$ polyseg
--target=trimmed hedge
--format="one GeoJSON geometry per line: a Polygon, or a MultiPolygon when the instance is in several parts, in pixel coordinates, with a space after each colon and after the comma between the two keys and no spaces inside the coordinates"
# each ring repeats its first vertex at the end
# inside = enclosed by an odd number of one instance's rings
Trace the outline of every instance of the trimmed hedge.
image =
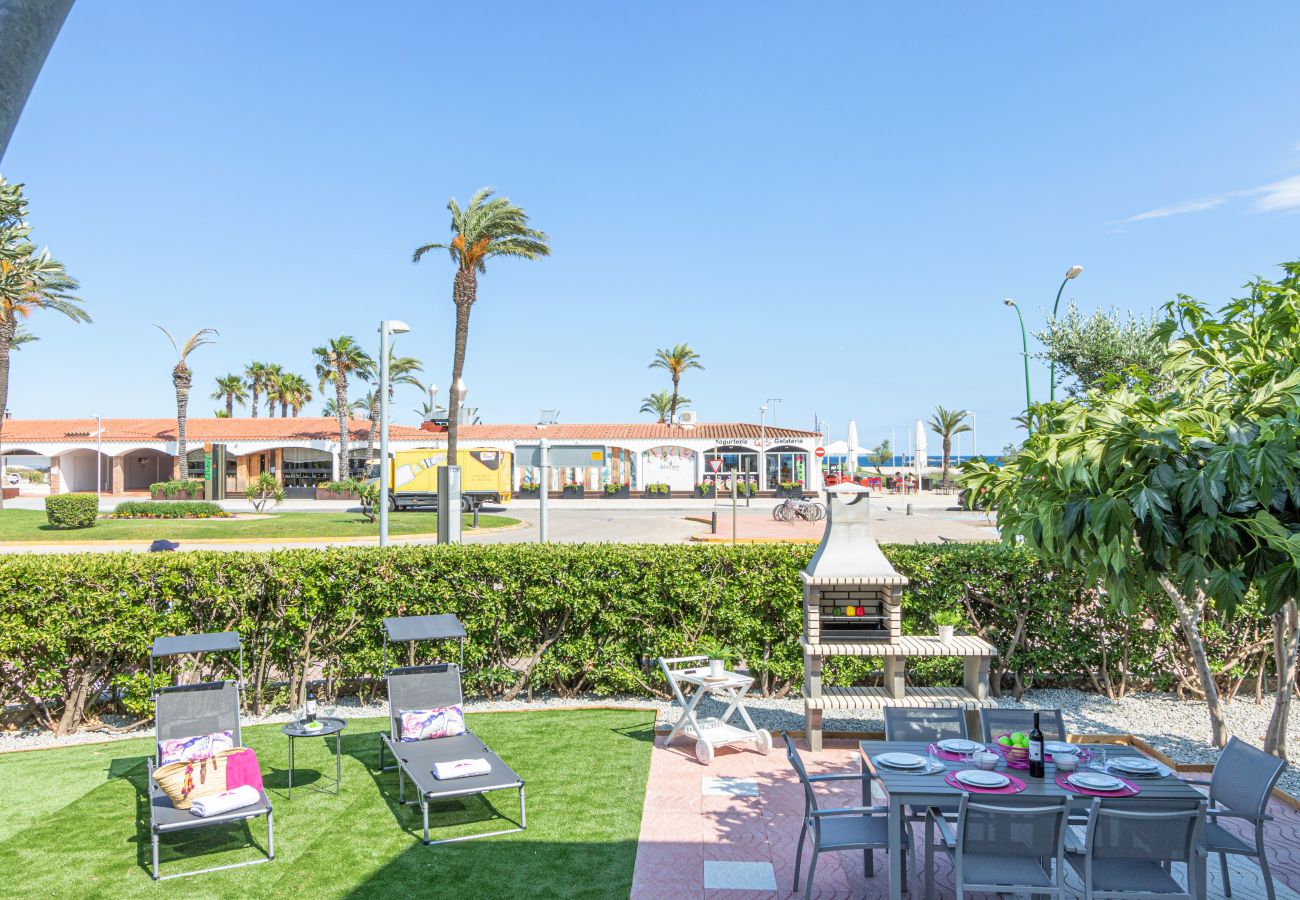
{"type": "Polygon", "coordinates": [[[111,516],[116,519],[200,519],[229,517],[230,513],[226,512],[216,502],[196,501],[125,501],[118,504],[111,516]]]}
{"type": "Polygon", "coordinates": [[[64,529],[84,528],[93,526],[98,512],[98,498],[97,494],[81,493],[70,493],[46,496],[45,503],[48,523],[54,527],[64,529]]]}
{"type": "MultiPolygon", "coordinates": [[[[722,644],[745,658],[764,695],[797,693],[802,675],[800,571],[811,557],[810,546],[570,545],[505,544],[162,554],[13,555],[0,560],[0,700],[23,704],[46,726],[71,731],[103,705],[147,716],[147,653],[154,636],[234,629],[244,637],[249,700],[258,711],[303,697],[307,674],[324,673],[323,696],[380,690],[383,666],[381,622],[384,616],[453,612],[467,627],[465,688],[497,698],[528,696],[532,691],[664,694],[654,661],[722,644]]],[[[1025,550],[989,545],[886,545],[885,553],[912,582],[904,596],[904,631],[934,634],[933,611],[962,610],[970,626],[998,646],[995,682],[1012,690],[1036,680],[1097,687],[1119,684],[1121,665],[1132,685],[1171,687],[1195,683],[1163,602],[1125,613],[1110,607],[1079,578],[1052,570],[1025,550]]],[[[1207,621],[1208,649],[1229,680],[1256,663],[1242,658],[1243,648],[1260,647],[1267,667],[1267,619],[1256,610],[1244,609],[1233,622],[1207,621]]],[[[912,683],[959,684],[960,660],[927,659],[909,665],[912,683]]],[[[835,658],[825,670],[828,684],[858,683],[879,677],[871,660],[835,658]]],[[[231,673],[232,664],[204,658],[202,677],[231,673]]]]}
{"type": "Polygon", "coordinates": [[[202,480],[175,479],[166,481],[150,484],[150,494],[167,497],[173,497],[179,494],[184,493],[192,497],[200,496],[204,490],[206,483],[202,480]]]}

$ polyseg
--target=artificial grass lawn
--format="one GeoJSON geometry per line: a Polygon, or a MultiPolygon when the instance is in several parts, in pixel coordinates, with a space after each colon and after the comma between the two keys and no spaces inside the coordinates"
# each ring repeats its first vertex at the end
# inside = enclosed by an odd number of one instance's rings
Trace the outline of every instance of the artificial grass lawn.
{"type": "MultiPolygon", "coordinates": [[[[311,791],[310,784],[333,780],[333,738],[297,740],[293,795],[287,800],[287,740],[278,724],[244,728],[244,743],[256,749],[274,811],[276,859],[258,865],[156,883],[149,876],[149,816],[145,792],[148,739],[0,755],[0,873],[0,897],[218,898],[245,897],[381,898],[627,897],[630,890],[653,737],[653,712],[632,710],[552,711],[470,714],[467,724],[526,781],[528,829],[520,833],[438,846],[422,846],[419,806],[397,806],[397,771],[378,773],[378,733],[386,727],[386,719],[353,719],[343,733],[343,782],[339,796],[311,791]]],[[[163,875],[265,856],[265,818],[242,825],[217,826],[162,838],[161,858],[163,875]]],[[[481,797],[430,805],[431,839],[510,827],[518,818],[517,791],[502,791],[481,797]]]]}
{"type": "MultiPolygon", "coordinates": [[[[0,510],[0,541],[63,541],[74,543],[106,540],[151,541],[162,538],[177,540],[286,538],[357,538],[378,536],[378,522],[370,523],[360,512],[293,512],[271,513],[269,518],[246,519],[113,520],[100,518],[93,527],[78,529],[58,529],[49,525],[44,510],[0,510]]],[[[437,532],[437,513],[429,512],[392,512],[389,517],[389,530],[392,535],[432,534],[437,532]]],[[[515,525],[518,520],[503,516],[479,514],[479,529],[515,525]]],[[[463,528],[470,531],[473,515],[462,515],[463,528]]]]}

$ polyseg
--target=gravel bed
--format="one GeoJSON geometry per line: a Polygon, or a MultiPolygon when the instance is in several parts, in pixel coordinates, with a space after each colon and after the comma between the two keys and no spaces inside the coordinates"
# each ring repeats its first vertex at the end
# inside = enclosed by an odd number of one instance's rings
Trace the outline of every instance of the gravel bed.
{"type": "MultiPolygon", "coordinates": [[[[1006,697],[995,702],[1008,708],[1062,708],[1068,729],[1075,733],[1126,733],[1141,737],[1177,762],[1214,764],[1218,753],[1206,743],[1209,727],[1204,703],[1178,700],[1171,694],[1137,693],[1115,702],[1098,695],[1075,690],[1042,689],[1028,691],[1020,704],[1006,697]]],[[[675,723],[681,711],[667,702],[642,697],[585,695],[574,699],[538,695],[532,700],[499,701],[467,700],[466,712],[560,709],[593,705],[656,708],[661,723],[675,723]]],[[[149,726],[118,735],[85,730],[56,741],[49,731],[29,729],[0,733],[0,753],[49,747],[93,743],[149,736],[153,729],[149,726]]],[[[1266,695],[1261,706],[1242,698],[1224,706],[1231,733],[1258,746],[1262,743],[1272,708],[1272,696],[1266,695]]],[[[756,726],[770,730],[802,730],[804,724],[802,702],[798,697],[779,700],[748,698],[746,702],[756,726]]],[[[823,715],[826,732],[867,732],[884,730],[881,717],[828,711],[823,715]]],[[[335,706],[322,706],[320,714],[352,718],[383,717],[388,713],[386,704],[361,705],[355,697],[346,697],[335,706]]],[[[1294,705],[1290,721],[1288,751],[1292,759],[1300,760],[1300,704],[1294,705]]],[[[1300,771],[1292,764],[1284,773],[1278,787],[1300,799],[1300,771]]],[[[244,725],[283,723],[293,719],[289,712],[243,718],[244,725]]],[[[726,705],[707,697],[699,706],[700,715],[719,715],[726,705]]],[[[127,724],[106,716],[106,725],[127,724]]]]}

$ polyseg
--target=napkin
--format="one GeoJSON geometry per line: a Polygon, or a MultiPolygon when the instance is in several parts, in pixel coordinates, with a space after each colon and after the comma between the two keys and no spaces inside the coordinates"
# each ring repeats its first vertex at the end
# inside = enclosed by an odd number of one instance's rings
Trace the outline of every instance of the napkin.
{"type": "Polygon", "coordinates": [[[490,774],[491,770],[491,765],[486,759],[479,758],[457,760],[444,763],[436,763],[433,768],[435,778],[443,780],[490,774]]]}
{"type": "Polygon", "coordinates": [[[192,813],[200,817],[209,817],[219,815],[257,803],[260,799],[260,794],[256,789],[248,785],[243,786],[217,794],[199,798],[193,801],[191,808],[192,813]]]}

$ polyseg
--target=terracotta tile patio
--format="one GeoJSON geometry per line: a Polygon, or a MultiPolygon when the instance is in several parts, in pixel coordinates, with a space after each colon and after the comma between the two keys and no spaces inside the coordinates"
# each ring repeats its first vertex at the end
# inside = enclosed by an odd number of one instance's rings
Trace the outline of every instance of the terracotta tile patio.
{"type": "MultiPolygon", "coordinates": [[[[803,809],[802,791],[780,745],[764,757],[744,746],[720,749],[711,765],[702,767],[693,757],[691,741],[680,737],[669,750],[659,735],[653,753],[631,895],[636,900],[673,900],[763,898],[802,896],[802,891],[792,892],[795,852],[803,809]]],[[[827,853],[819,859],[812,897],[826,898],[887,898],[887,859],[883,852],[875,854],[875,877],[864,877],[862,857],[853,853],[827,853]]],[[[1270,857],[1278,900],[1300,899],[1300,813],[1275,800],[1269,810],[1278,820],[1268,825],[1270,857]]],[[[814,756],[800,743],[811,774],[860,770],[855,743],[827,740],[825,751],[814,756]]],[[[1245,860],[1232,860],[1233,898],[1244,900],[1266,897],[1257,867],[1245,860]]],[[[829,783],[816,788],[828,807],[861,805],[860,787],[856,782],[829,783]]],[[[953,897],[949,872],[939,858],[935,884],[941,897],[953,897]]],[[[1216,859],[1210,861],[1209,897],[1223,897],[1216,859]]]]}

